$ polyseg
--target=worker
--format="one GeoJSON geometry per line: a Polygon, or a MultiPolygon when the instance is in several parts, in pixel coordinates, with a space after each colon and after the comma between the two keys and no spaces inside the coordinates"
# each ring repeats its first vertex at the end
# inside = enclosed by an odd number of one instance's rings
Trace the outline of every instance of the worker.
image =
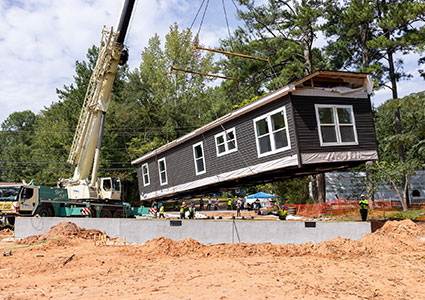
{"type": "Polygon", "coordinates": [[[193,205],[195,205],[192,201],[191,206],[189,209],[189,219],[194,219],[195,215],[195,206],[193,205]]]}
{"type": "Polygon", "coordinates": [[[165,208],[162,202],[161,204],[160,202],[159,207],[159,218],[165,218],[164,212],[165,214],[165,208]]]}
{"type": "Polygon", "coordinates": [[[237,217],[241,217],[242,201],[240,197],[237,203],[237,217]]]}
{"type": "Polygon", "coordinates": [[[279,219],[282,220],[286,220],[287,210],[286,211],[285,206],[283,203],[279,209],[279,219]]]}
{"type": "Polygon", "coordinates": [[[185,219],[186,203],[184,202],[182,202],[182,204],[180,208],[180,219],[185,219]]]}
{"type": "Polygon", "coordinates": [[[362,220],[362,221],[366,221],[367,219],[369,203],[364,194],[361,195],[361,200],[359,202],[360,212],[362,220]]]}
{"type": "Polygon", "coordinates": [[[228,200],[228,210],[232,210],[232,200],[230,197],[228,200]]]}

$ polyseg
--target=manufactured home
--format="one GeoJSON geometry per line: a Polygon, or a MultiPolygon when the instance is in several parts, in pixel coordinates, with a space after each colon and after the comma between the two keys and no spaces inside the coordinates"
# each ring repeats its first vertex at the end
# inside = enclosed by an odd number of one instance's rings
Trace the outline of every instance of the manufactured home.
{"type": "Polygon", "coordinates": [[[132,161],[138,168],[138,181],[141,200],[167,199],[187,197],[252,185],[276,181],[292,177],[329,171],[358,165],[370,160],[378,159],[377,145],[370,100],[372,89],[372,83],[368,75],[356,73],[327,71],[320,71],[279,89],[200,128],[132,161]]]}

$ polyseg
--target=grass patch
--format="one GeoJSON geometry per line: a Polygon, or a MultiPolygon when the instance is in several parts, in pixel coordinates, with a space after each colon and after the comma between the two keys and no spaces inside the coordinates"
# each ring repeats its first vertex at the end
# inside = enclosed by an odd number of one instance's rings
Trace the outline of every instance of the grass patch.
{"type": "Polygon", "coordinates": [[[420,219],[425,217],[425,210],[423,209],[412,209],[412,208],[405,211],[401,211],[391,212],[386,214],[386,219],[412,219],[410,220],[420,219]]]}

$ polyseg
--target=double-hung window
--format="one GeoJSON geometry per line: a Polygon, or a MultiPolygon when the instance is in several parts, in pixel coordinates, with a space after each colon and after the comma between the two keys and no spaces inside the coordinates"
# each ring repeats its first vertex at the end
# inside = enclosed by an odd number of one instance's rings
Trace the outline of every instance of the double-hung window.
{"type": "Polygon", "coordinates": [[[200,142],[193,145],[193,151],[195,167],[196,175],[198,175],[202,174],[206,172],[205,163],[205,158],[203,148],[203,144],[204,143],[200,142]]]}
{"type": "Polygon", "coordinates": [[[160,185],[166,185],[168,182],[166,167],[166,162],[165,158],[161,158],[163,159],[158,160],[158,169],[159,173],[160,185]]]}
{"type": "Polygon", "coordinates": [[[289,135],[288,128],[286,113],[286,108],[282,107],[267,114],[254,119],[254,124],[258,156],[260,157],[268,155],[289,149],[290,149],[289,135]]]}
{"type": "Polygon", "coordinates": [[[237,151],[237,146],[236,139],[235,128],[230,128],[232,129],[225,130],[225,131],[215,135],[215,139],[217,156],[221,156],[229,153],[237,151]]]}
{"type": "Polygon", "coordinates": [[[321,146],[348,145],[357,145],[358,143],[353,110],[352,105],[326,105],[316,104],[315,106],[320,142],[321,146]]]}
{"type": "Polygon", "coordinates": [[[144,186],[148,186],[150,184],[149,171],[148,163],[146,163],[142,165],[142,172],[143,184],[144,186]]]}

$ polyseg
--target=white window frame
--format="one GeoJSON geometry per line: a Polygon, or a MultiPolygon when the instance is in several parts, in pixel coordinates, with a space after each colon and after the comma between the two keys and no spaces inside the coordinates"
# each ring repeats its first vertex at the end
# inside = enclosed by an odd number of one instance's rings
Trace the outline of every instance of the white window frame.
{"type": "Polygon", "coordinates": [[[150,185],[150,181],[149,168],[148,163],[146,163],[142,165],[142,170],[143,184],[144,186],[148,186],[150,185]],[[147,173],[144,173],[144,167],[146,167],[147,173]],[[147,175],[147,183],[145,180],[145,175],[147,175]]]}
{"type": "Polygon", "coordinates": [[[204,149],[203,147],[203,143],[202,141],[193,145],[193,155],[195,167],[195,171],[196,175],[200,175],[206,173],[205,155],[204,149]],[[202,154],[202,159],[204,167],[204,170],[200,172],[198,172],[197,164],[196,161],[197,159],[195,155],[195,148],[199,146],[201,146],[202,154]]]}
{"type": "Polygon", "coordinates": [[[168,183],[167,169],[166,165],[166,161],[165,157],[163,158],[158,160],[158,169],[160,185],[162,186],[163,185],[167,185],[168,183]],[[164,171],[162,172],[165,172],[165,179],[166,179],[164,183],[162,182],[161,177],[160,162],[164,161],[162,162],[164,162],[164,171]]]}
{"type": "Polygon", "coordinates": [[[318,133],[320,141],[320,146],[325,146],[323,147],[329,146],[352,145],[358,145],[358,139],[356,127],[356,123],[354,114],[354,110],[352,105],[342,105],[320,104],[315,104],[315,109],[317,125],[318,133]],[[319,108],[332,108],[333,115],[335,122],[336,134],[337,142],[323,142],[321,130],[321,126],[319,116],[319,108]],[[353,142],[342,142],[342,139],[340,130],[340,126],[345,126],[339,124],[337,109],[339,108],[347,108],[351,109],[351,115],[353,123],[352,125],[345,124],[348,126],[353,126],[354,135],[355,141],[353,142]]]}
{"type": "Polygon", "coordinates": [[[217,157],[219,157],[230,153],[235,152],[238,150],[237,145],[236,132],[235,127],[228,129],[215,135],[214,138],[216,147],[216,151],[217,157]],[[234,142],[235,148],[229,150],[228,146],[228,142],[227,137],[230,132],[233,132],[234,138],[234,142]],[[221,153],[219,153],[219,144],[217,144],[217,138],[219,137],[222,136],[224,141],[225,151],[221,153]]]}
{"type": "Polygon", "coordinates": [[[257,152],[258,157],[262,157],[270,155],[291,149],[291,142],[289,134],[288,122],[286,110],[286,106],[284,106],[267,113],[258,117],[253,120],[253,124],[255,135],[256,142],[257,152]],[[273,132],[271,122],[271,115],[273,115],[280,112],[283,112],[285,121],[285,126],[284,130],[286,131],[286,135],[288,143],[288,146],[281,148],[277,149],[275,148],[275,144],[273,132]],[[272,150],[261,154],[260,151],[260,147],[258,135],[257,131],[256,122],[266,118],[267,118],[267,122],[268,126],[272,150]]]}

